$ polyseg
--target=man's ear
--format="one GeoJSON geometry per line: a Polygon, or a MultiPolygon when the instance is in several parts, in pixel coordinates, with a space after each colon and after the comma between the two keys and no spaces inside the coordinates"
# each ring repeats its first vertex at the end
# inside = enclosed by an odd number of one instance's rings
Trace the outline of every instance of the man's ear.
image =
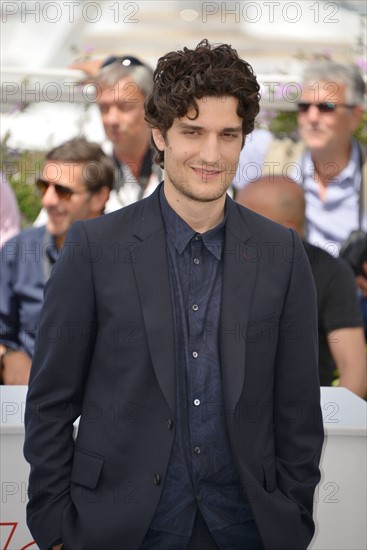
{"type": "Polygon", "coordinates": [[[90,198],[89,204],[90,216],[94,217],[98,216],[104,212],[105,205],[108,199],[110,194],[110,190],[107,186],[103,186],[97,191],[93,193],[90,198]]]}
{"type": "Polygon", "coordinates": [[[154,142],[156,146],[159,151],[164,151],[166,146],[166,141],[161,132],[158,128],[153,128],[152,131],[152,137],[154,142]]]}

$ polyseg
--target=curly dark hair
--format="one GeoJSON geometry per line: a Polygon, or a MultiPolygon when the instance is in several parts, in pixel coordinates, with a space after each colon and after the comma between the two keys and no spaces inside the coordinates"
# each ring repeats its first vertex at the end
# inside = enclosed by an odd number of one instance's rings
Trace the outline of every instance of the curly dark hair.
{"type": "MultiPolygon", "coordinates": [[[[154,81],[153,88],[145,103],[145,116],[146,120],[152,128],[158,128],[165,138],[168,129],[172,126],[174,119],[185,116],[190,108],[194,109],[193,121],[200,114],[196,100],[208,96],[217,97],[232,96],[238,99],[237,115],[242,119],[243,138],[253,130],[255,118],[259,111],[260,87],[253,72],[252,67],[245,61],[239,58],[237,51],[227,44],[211,45],[205,38],[192,50],[185,47],[183,50],[170,52],[160,58],[154,73],[154,81]]],[[[153,141],[156,152],[156,162],[163,166],[164,153],[158,150],[153,141]]]]}

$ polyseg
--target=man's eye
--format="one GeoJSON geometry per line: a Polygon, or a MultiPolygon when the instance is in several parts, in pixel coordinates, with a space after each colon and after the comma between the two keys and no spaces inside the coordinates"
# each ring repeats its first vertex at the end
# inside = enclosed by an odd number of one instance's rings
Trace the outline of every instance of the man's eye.
{"type": "Polygon", "coordinates": [[[133,110],[136,106],[137,105],[133,102],[126,102],[118,104],[118,109],[122,112],[127,112],[133,110]]]}
{"type": "Polygon", "coordinates": [[[238,134],[234,133],[230,133],[231,132],[227,133],[224,133],[223,136],[224,138],[229,139],[236,139],[238,136],[238,134]]]}

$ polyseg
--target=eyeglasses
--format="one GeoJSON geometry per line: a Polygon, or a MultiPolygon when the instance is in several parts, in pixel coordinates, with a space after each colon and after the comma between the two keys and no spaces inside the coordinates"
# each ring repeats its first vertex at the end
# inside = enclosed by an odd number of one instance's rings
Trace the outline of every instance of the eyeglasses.
{"type": "Polygon", "coordinates": [[[42,197],[45,195],[49,187],[53,186],[56,193],[59,199],[62,200],[69,201],[74,194],[81,194],[87,192],[87,189],[80,191],[75,191],[66,186],[60,184],[56,184],[50,183],[42,179],[38,179],[35,184],[42,197]]]}
{"type": "Polygon", "coordinates": [[[311,103],[307,102],[297,102],[298,113],[306,113],[311,106],[316,106],[320,113],[330,113],[334,111],[338,107],[354,108],[354,105],[330,102],[311,103]]]}
{"type": "Polygon", "coordinates": [[[110,56],[106,59],[104,61],[101,65],[101,69],[113,63],[118,62],[124,67],[135,66],[144,66],[144,64],[140,60],[133,56],[117,56],[113,55],[111,56],[110,56]]]}

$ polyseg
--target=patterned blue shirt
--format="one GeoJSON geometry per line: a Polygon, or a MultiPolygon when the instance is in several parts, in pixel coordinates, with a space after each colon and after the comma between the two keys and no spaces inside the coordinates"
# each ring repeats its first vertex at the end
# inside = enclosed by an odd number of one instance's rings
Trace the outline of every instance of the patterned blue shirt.
{"type": "Polygon", "coordinates": [[[240,524],[246,529],[244,521],[251,516],[250,506],[247,502],[233,462],[226,427],[222,388],[219,346],[219,332],[222,286],[222,260],[225,226],[225,219],[215,228],[203,234],[197,234],[171,209],[161,188],[161,207],[165,227],[175,327],[177,398],[177,414],[176,435],[161,498],[150,528],[160,532],[179,536],[184,549],[191,534],[198,505],[207,525],[217,543],[220,531],[236,525],[236,533],[240,524]]]}
{"type": "Polygon", "coordinates": [[[36,334],[38,327],[40,314],[43,303],[43,293],[46,282],[59,253],[54,241],[45,226],[26,229],[5,243],[1,250],[0,289],[0,342],[14,349],[18,349],[33,357],[36,334]]]}

